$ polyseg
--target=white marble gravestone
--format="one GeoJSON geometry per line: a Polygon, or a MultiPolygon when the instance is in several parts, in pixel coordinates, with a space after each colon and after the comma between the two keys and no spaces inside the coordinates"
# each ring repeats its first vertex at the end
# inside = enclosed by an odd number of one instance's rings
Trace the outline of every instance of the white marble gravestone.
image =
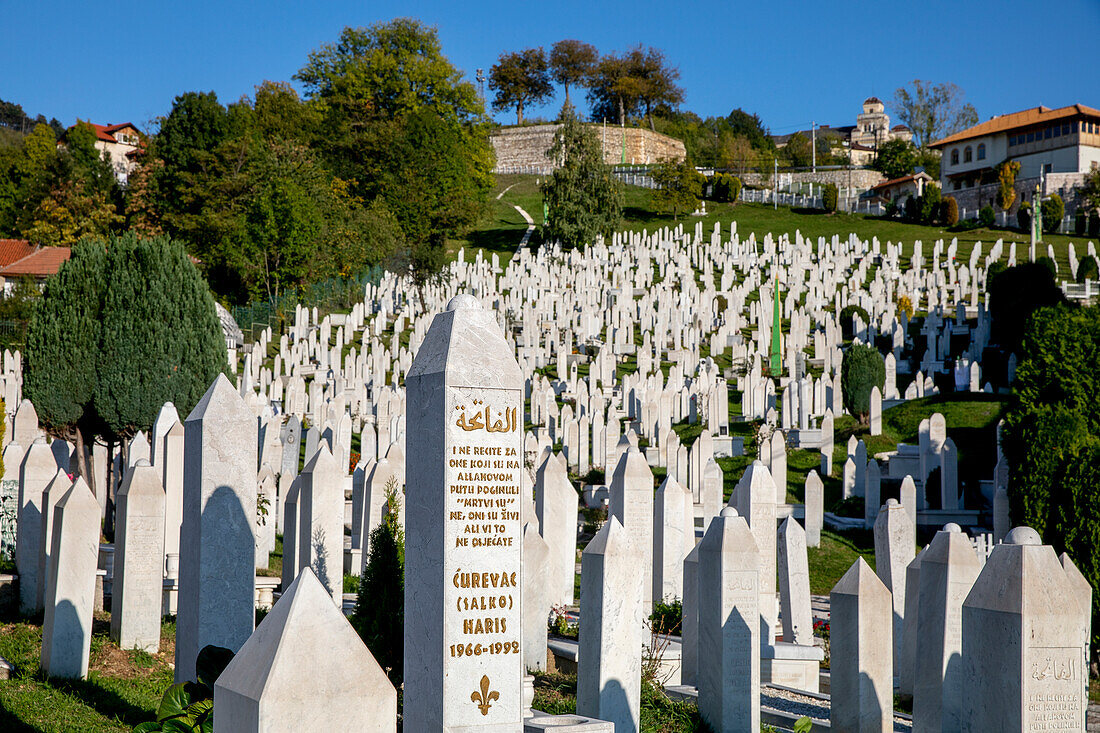
{"type": "Polygon", "coordinates": [[[214,687],[215,733],[290,733],[300,731],[352,731],[367,733],[394,733],[397,725],[397,691],[343,614],[332,604],[330,595],[309,567],[305,567],[219,676],[214,687]]]}
{"type": "Polygon", "coordinates": [[[698,703],[701,716],[714,731],[760,730],[760,654],[761,620],[758,589],[760,557],[753,535],[745,522],[732,507],[727,507],[711,523],[699,546],[699,611],[698,626],[700,653],[696,676],[699,693],[698,703]]]}
{"type": "Polygon", "coordinates": [[[890,592],[860,556],[830,593],[831,673],[831,692],[830,719],[832,730],[862,733],[893,733],[892,612],[890,592]]]}
{"type": "Polygon", "coordinates": [[[82,478],[78,478],[56,505],[50,557],[52,572],[46,594],[40,667],[49,677],[86,678],[88,671],[100,530],[100,514],[98,501],[82,478]]]}
{"type": "Polygon", "coordinates": [[[254,414],[223,374],[218,376],[185,421],[184,486],[184,507],[181,540],[175,678],[177,682],[196,679],[195,664],[199,650],[210,644],[238,651],[255,628],[255,544],[253,528],[256,520],[257,470],[257,422],[254,414]]]}
{"type": "Polygon", "coordinates": [[[407,474],[404,661],[404,697],[417,703],[405,706],[404,728],[428,733],[448,731],[518,731],[522,717],[522,533],[520,505],[523,463],[523,375],[493,315],[470,295],[460,295],[450,300],[446,311],[435,316],[406,378],[408,452],[418,459],[409,462],[407,474]]]}
{"type": "Polygon", "coordinates": [[[140,459],[127,475],[117,494],[114,573],[112,596],[110,636],[124,651],[135,648],[155,654],[159,649],[161,626],[165,496],[156,468],[147,461],[140,459]]]}
{"type": "Polygon", "coordinates": [[[639,729],[640,711],[641,651],[644,614],[642,600],[647,577],[638,558],[638,549],[632,537],[613,515],[597,533],[582,553],[581,593],[576,710],[578,714],[612,722],[616,730],[631,733],[639,729]]]}

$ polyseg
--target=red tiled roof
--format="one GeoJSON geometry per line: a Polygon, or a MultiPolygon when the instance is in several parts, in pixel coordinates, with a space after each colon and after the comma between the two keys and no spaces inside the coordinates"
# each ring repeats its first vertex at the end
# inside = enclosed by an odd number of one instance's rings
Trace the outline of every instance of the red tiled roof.
{"type": "Polygon", "coordinates": [[[885,181],[872,187],[872,190],[886,187],[910,181],[915,180],[919,177],[924,177],[931,180],[931,177],[926,173],[920,172],[922,173],[911,174],[898,178],[885,181]]]}
{"type": "Polygon", "coordinates": [[[31,253],[12,263],[0,268],[0,276],[7,277],[28,276],[44,278],[55,274],[63,263],[69,259],[71,255],[70,247],[59,247],[48,246],[37,248],[31,253]]]}
{"type": "Polygon", "coordinates": [[[28,240],[18,239],[0,239],[0,268],[5,267],[21,259],[34,252],[35,247],[30,244],[28,240]]]}
{"type": "Polygon", "coordinates": [[[1079,104],[1053,109],[1041,106],[1015,113],[998,116],[972,127],[931,143],[929,147],[936,148],[969,139],[1077,116],[1100,117],[1100,110],[1079,104]]]}
{"type": "Polygon", "coordinates": [[[126,123],[107,125],[101,125],[93,123],[87,123],[93,130],[96,134],[97,139],[106,142],[118,142],[114,135],[117,131],[127,128],[132,128],[137,132],[137,128],[131,123],[126,123]]]}

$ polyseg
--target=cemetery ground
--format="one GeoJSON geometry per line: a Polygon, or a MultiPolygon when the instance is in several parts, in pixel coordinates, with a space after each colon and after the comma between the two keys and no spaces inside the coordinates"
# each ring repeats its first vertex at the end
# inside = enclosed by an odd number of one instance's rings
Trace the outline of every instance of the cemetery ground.
{"type": "MultiPolygon", "coordinates": [[[[980,228],[967,231],[957,231],[937,226],[927,226],[862,214],[836,213],[828,216],[824,211],[749,203],[726,203],[706,202],[706,216],[681,216],[678,222],[659,209],[651,189],[627,185],[624,190],[623,229],[633,231],[652,230],[683,223],[687,228],[702,220],[704,232],[709,232],[717,221],[727,233],[730,221],[736,221],[742,238],[753,232],[760,238],[769,231],[775,236],[785,233],[793,237],[796,231],[815,240],[820,236],[856,234],[862,239],[876,237],[881,241],[902,242],[904,252],[911,252],[913,241],[922,240],[928,248],[937,238],[948,242],[957,237],[959,244],[958,261],[967,260],[974,243],[981,241],[987,248],[999,238],[1007,244],[1029,242],[1027,234],[1014,229],[980,228]]],[[[460,247],[484,250],[487,258],[497,253],[503,267],[514,253],[527,225],[512,205],[518,205],[532,217],[537,228],[543,224],[542,197],[538,187],[541,178],[533,175],[503,174],[497,176],[497,183],[491,195],[489,209],[481,222],[465,239],[451,243],[449,254],[453,260],[460,247]]],[[[1053,246],[1059,271],[1068,268],[1068,244],[1073,241],[1080,251],[1090,238],[1061,234],[1045,235],[1045,241],[1053,246]]]]}
{"type": "Polygon", "coordinates": [[[158,654],[121,649],[108,639],[109,614],[98,612],[94,620],[87,680],[48,679],[39,670],[42,637],[41,614],[34,618],[6,618],[0,621],[0,656],[15,666],[12,678],[0,684],[0,729],[8,733],[50,733],[62,731],[92,731],[107,733],[127,733],[140,723],[152,719],[164,692],[172,683],[175,631],[174,619],[162,623],[162,641],[158,654]]]}

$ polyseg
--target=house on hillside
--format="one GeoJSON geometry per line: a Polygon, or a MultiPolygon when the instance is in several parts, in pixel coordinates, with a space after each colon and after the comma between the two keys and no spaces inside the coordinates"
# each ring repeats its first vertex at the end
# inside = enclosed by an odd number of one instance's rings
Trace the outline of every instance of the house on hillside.
{"type": "Polygon", "coordinates": [[[1100,165],[1100,110],[1078,104],[1054,109],[1042,106],[996,117],[932,143],[930,147],[942,151],[941,182],[945,192],[960,191],[995,181],[994,167],[1007,160],[1019,161],[1021,167],[1016,179],[1038,179],[1040,175],[1063,174],[1081,175],[1100,165]]]}
{"type": "Polygon", "coordinates": [[[909,197],[921,197],[925,186],[934,181],[928,173],[921,171],[917,173],[882,182],[870,188],[861,198],[872,201],[877,201],[887,205],[895,201],[903,201],[909,197]]]}
{"type": "Polygon", "coordinates": [[[137,158],[143,147],[141,132],[131,123],[104,125],[88,123],[96,135],[95,147],[110,164],[120,185],[126,185],[129,176],[137,165],[137,158]]]}
{"type": "Polygon", "coordinates": [[[57,272],[61,265],[71,257],[70,247],[30,245],[26,240],[0,240],[0,261],[8,254],[3,242],[21,242],[23,245],[13,245],[13,249],[22,246],[29,248],[22,256],[0,267],[0,287],[5,295],[10,294],[18,280],[28,277],[36,281],[40,288],[44,285],[46,280],[57,272]]]}

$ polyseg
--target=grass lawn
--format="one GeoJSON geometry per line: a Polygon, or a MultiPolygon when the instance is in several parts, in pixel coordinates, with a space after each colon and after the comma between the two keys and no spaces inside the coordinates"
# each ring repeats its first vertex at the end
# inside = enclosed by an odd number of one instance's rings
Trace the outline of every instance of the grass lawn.
{"type": "Polygon", "coordinates": [[[827,595],[840,579],[861,555],[871,567],[875,568],[873,536],[871,531],[838,533],[824,528],[821,533],[820,547],[807,549],[811,593],[827,595]]]}
{"type": "Polygon", "coordinates": [[[88,680],[47,680],[38,670],[41,648],[41,625],[24,620],[0,625],[0,656],[17,666],[12,680],[0,682],[0,729],[6,733],[58,733],[72,731],[87,731],[129,733],[136,724],[155,718],[155,711],[163,693],[172,683],[175,622],[166,622],[162,627],[161,651],[154,655],[138,651],[124,651],[108,640],[109,615],[100,613],[94,621],[88,680]]]}

